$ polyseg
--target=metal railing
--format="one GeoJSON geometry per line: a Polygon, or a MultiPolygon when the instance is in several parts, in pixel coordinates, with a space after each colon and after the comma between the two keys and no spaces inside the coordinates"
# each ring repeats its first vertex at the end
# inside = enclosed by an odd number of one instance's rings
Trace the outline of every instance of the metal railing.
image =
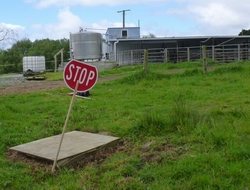
{"type": "MultiPolygon", "coordinates": [[[[156,48],[148,49],[148,62],[170,62],[174,63],[196,61],[202,59],[202,46],[198,46],[196,47],[191,47],[169,48],[156,48]]],[[[232,62],[244,60],[250,60],[250,44],[233,44],[229,45],[206,46],[206,54],[207,58],[214,61],[223,62],[232,62]]],[[[110,54],[110,60],[116,61],[120,65],[130,65],[139,64],[143,62],[144,49],[138,49],[132,50],[119,52],[115,55],[116,54],[110,54]]]]}

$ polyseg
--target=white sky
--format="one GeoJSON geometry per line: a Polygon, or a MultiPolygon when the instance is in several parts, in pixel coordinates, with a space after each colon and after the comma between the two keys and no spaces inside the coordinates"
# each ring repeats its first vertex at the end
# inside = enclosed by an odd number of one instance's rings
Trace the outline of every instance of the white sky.
{"type": "Polygon", "coordinates": [[[126,14],[126,26],[136,26],[140,25],[141,29],[141,35],[147,35],[151,33],[159,37],[186,36],[194,36],[237,35],[243,29],[250,29],[250,0],[243,0],[239,1],[233,0],[132,0],[41,0],[1,0],[0,13],[1,13],[0,22],[0,27],[15,29],[19,35],[19,39],[27,38],[33,41],[37,39],[56,39],[69,38],[69,33],[75,33],[79,31],[79,26],[90,31],[89,28],[100,29],[95,31],[105,33],[107,28],[112,27],[122,27],[122,14],[116,11],[131,9],[126,14]]]}

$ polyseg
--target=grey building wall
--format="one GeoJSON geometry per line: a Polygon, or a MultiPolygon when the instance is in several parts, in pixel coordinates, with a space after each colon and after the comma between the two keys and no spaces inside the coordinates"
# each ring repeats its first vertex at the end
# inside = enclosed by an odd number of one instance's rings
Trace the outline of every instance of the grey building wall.
{"type": "Polygon", "coordinates": [[[113,42],[117,40],[118,39],[139,39],[140,37],[140,27],[125,27],[123,28],[108,28],[106,34],[106,41],[109,42],[113,42]]]}

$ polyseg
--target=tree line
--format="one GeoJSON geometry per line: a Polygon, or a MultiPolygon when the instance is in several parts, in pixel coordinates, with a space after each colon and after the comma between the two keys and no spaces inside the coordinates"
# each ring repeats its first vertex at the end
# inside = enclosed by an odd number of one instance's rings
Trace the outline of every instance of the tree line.
{"type": "MultiPolygon", "coordinates": [[[[45,56],[46,64],[46,70],[53,69],[54,67],[54,56],[57,52],[63,48],[64,48],[63,59],[64,61],[68,61],[69,57],[70,57],[69,52],[69,39],[64,38],[64,39],[57,40],[45,39],[32,41],[28,39],[23,39],[19,41],[16,41],[12,46],[12,47],[6,50],[2,49],[0,49],[0,74],[9,73],[21,73],[23,72],[23,68],[22,61],[24,56],[45,56]]],[[[60,56],[57,58],[60,60],[60,56]]]]}
{"type": "Polygon", "coordinates": [[[243,29],[242,30],[238,35],[240,36],[245,35],[250,35],[250,28],[249,30],[243,29]]]}

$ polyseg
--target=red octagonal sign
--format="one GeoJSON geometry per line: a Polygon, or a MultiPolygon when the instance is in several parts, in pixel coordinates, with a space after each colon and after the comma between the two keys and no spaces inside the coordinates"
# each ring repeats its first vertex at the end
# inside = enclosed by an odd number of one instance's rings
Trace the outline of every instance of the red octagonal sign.
{"type": "Polygon", "coordinates": [[[97,81],[98,77],[98,71],[96,67],[92,65],[87,64],[76,60],[71,60],[66,66],[63,73],[64,77],[64,80],[66,84],[71,90],[75,90],[76,85],[78,80],[79,80],[79,83],[77,91],[80,92],[84,92],[89,90],[94,86],[97,81]]]}

